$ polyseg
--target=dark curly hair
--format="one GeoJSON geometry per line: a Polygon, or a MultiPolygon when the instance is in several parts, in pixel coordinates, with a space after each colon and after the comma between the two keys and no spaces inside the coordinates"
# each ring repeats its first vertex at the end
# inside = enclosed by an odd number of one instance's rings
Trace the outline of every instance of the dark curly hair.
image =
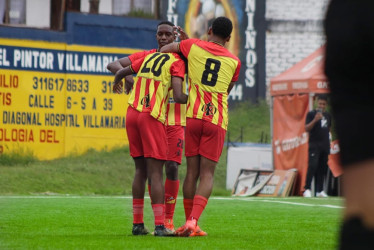
{"type": "Polygon", "coordinates": [[[225,38],[229,37],[232,31],[233,27],[231,20],[226,17],[225,17],[222,16],[215,19],[212,24],[212,28],[213,34],[225,39],[225,38]]]}
{"type": "Polygon", "coordinates": [[[164,24],[174,27],[175,26],[172,22],[168,21],[162,21],[156,26],[159,27],[159,26],[164,24]]]}

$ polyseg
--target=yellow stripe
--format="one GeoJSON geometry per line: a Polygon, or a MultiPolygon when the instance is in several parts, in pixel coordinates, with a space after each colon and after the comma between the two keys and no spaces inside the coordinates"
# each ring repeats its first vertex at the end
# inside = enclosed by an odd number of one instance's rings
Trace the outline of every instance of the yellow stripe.
{"type": "Polygon", "coordinates": [[[104,47],[94,46],[72,45],[67,45],[66,43],[39,41],[23,39],[8,39],[0,38],[0,45],[11,46],[24,47],[28,48],[32,47],[35,48],[46,49],[63,50],[65,49],[69,51],[89,52],[106,53],[131,54],[138,52],[143,51],[142,49],[123,48],[115,47],[104,47]]]}
{"type": "Polygon", "coordinates": [[[113,53],[128,54],[132,54],[137,52],[144,51],[144,48],[143,50],[141,49],[123,48],[115,47],[104,47],[92,46],[72,45],[67,45],[67,49],[69,50],[85,52],[89,52],[108,53],[113,53]]]}
{"type": "Polygon", "coordinates": [[[12,46],[27,47],[27,48],[31,47],[45,49],[45,48],[50,49],[63,49],[59,47],[65,47],[66,45],[65,43],[49,42],[43,41],[27,40],[21,39],[23,40],[17,39],[6,39],[0,38],[0,43],[1,45],[12,46]]]}

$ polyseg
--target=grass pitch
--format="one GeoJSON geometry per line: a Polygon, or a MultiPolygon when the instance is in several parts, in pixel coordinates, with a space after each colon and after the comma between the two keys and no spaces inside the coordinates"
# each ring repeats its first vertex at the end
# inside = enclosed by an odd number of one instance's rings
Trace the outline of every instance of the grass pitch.
{"type": "MultiPolygon", "coordinates": [[[[132,220],[132,201],[130,197],[120,196],[60,196],[0,196],[0,249],[335,249],[342,209],[342,199],[338,198],[281,198],[248,198],[212,197],[199,221],[201,228],[209,233],[207,237],[182,238],[176,237],[158,238],[151,235],[145,236],[131,236],[132,220]]],[[[183,203],[181,197],[179,197],[174,218],[175,226],[181,226],[184,221],[183,203]]],[[[153,230],[153,216],[149,200],[145,200],[145,224],[149,229],[153,230]]]]}

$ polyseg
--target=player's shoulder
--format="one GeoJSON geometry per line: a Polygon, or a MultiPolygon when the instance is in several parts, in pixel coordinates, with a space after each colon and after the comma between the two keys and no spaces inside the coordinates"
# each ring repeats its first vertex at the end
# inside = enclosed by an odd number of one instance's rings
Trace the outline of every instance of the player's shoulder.
{"type": "Polygon", "coordinates": [[[168,53],[169,55],[173,57],[177,60],[183,60],[183,59],[180,53],[176,53],[172,52],[174,53],[168,53]]]}

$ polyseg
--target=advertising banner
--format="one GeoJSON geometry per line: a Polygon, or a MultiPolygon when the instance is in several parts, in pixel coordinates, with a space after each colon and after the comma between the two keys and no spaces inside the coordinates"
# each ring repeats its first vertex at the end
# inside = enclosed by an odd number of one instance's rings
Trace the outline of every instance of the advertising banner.
{"type": "Polygon", "coordinates": [[[168,20],[184,29],[190,38],[198,38],[203,40],[207,40],[207,32],[213,21],[216,17],[225,16],[229,18],[233,23],[233,30],[230,41],[226,45],[227,49],[239,58],[242,63],[239,80],[230,93],[229,102],[238,102],[246,100],[250,100],[255,103],[258,98],[265,98],[266,91],[265,78],[265,33],[266,29],[265,14],[265,1],[261,0],[162,0],[161,15],[162,19],[168,20]]]}
{"type": "Polygon", "coordinates": [[[30,152],[40,159],[51,159],[72,154],[80,154],[90,148],[94,148],[98,150],[111,148],[128,144],[125,128],[125,120],[128,96],[123,94],[113,94],[112,87],[114,77],[106,68],[108,63],[119,58],[138,51],[133,49],[125,49],[87,46],[69,45],[62,43],[54,43],[13,39],[0,39],[0,153],[17,152],[30,152]]]}
{"type": "Polygon", "coordinates": [[[295,168],[299,174],[296,183],[296,192],[299,193],[303,188],[307,171],[308,159],[308,135],[305,129],[305,119],[309,109],[309,98],[308,94],[296,95],[278,96],[273,97],[273,151],[274,163],[275,169],[287,170],[295,168]]]}

